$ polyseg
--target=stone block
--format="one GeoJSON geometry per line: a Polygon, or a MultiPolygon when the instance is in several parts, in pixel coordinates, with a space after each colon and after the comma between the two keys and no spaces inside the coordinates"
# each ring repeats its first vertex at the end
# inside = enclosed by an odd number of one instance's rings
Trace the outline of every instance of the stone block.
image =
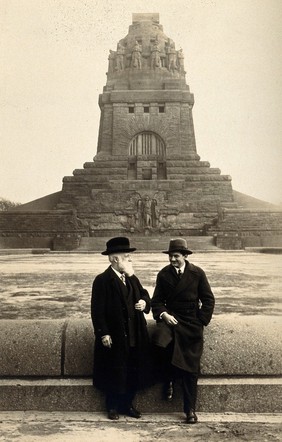
{"type": "Polygon", "coordinates": [[[61,359],[62,339],[64,328],[64,321],[58,320],[23,320],[19,321],[15,320],[0,320],[0,353],[1,357],[0,372],[0,376],[61,376],[61,359]]]}
{"type": "Polygon", "coordinates": [[[205,330],[205,338],[204,351],[201,366],[201,373],[205,375],[218,375],[243,376],[247,375],[258,376],[270,376],[281,375],[281,361],[282,345],[280,337],[281,329],[281,322],[279,317],[267,316],[239,316],[230,315],[221,315],[213,318],[211,323],[205,330]]]}
{"type": "MultiPolygon", "coordinates": [[[[234,318],[230,315],[222,315],[214,318],[209,326],[204,329],[205,343],[201,366],[201,374],[208,376],[273,376],[281,374],[281,362],[280,355],[282,351],[280,336],[280,323],[279,318],[267,316],[243,317],[239,316],[234,318]]],[[[68,324],[66,336],[65,374],[89,376],[92,372],[93,331],[92,330],[91,321],[79,320],[70,320],[68,324]]],[[[155,321],[148,320],[148,328],[150,335],[155,327],[155,321]]]]}
{"type": "Polygon", "coordinates": [[[64,375],[69,376],[91,376],[93,371],[93,360],[94,338],[93,326],[91,320],[81,319],[73,319],[67,322],[65,347],[64,366],[64,375]]]}
{"type": "Polygon", "coordinates": [[[93,388],[91,380],[83,379],[52,379],[30,380],[17,379],[15,380],[0,380],[0,410],[29,410],[52,411],[100,411],[104,409],[104,398],[101,393],[93,388]]]}

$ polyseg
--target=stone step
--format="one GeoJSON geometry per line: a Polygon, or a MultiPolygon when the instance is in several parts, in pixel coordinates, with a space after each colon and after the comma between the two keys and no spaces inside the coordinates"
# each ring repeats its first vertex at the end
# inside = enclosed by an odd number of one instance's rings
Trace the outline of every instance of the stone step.
{"type": "MultiPolygon", "coordinates": [[[[132,247],[136,247],[139,252],[150,251],[162,251],[167,249],[169,242],[171,238],[168,236],[131,236],[128,234],[124,234],[124,236],[129,236],[132,247]]],[[[214,245],[214,236],[192,236],[187,238],[188,248],[194,251],[205,250],[203,251],[212,250],[220,250],[214,245]]],[[[100,251],[104,250],[106,242],[109,240],[109,237],[82,237],[78,250],[100,251]]],[[[118,234],[115,236],[119,236],[118,234]]]]}
{"type": "MultiPolygon", "coordinates": [[[[56,378],[30,379],[15,378],[11,379],[0,379],[0,411],[32,410],[43,411],[76,411],[101,412],[105,410],[104,397],[99,391],[93,388],[92,378],[56,378]]],[[[201,377],[199,381],[197,407],[198,412],[217,413],[221,412],[236,413],[277,413],[281,412],[279,397],[282,385],[281,378],[211,378],[201,377]]],[[[144,410],[148,413],[174,413],[182,410],[182,392],[179,384],[175,384],[175,394],[172,402],[164,401],[162,397],[162,384],[159,383],[137,394],[136,401],[140,410],[144,410]]]]}

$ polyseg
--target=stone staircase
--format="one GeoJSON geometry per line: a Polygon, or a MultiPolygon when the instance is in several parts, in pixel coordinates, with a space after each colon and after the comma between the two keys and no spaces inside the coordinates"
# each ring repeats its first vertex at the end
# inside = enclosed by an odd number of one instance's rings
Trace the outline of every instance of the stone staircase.
{"type": "MultiPolygon", "coordinates": [[[[139,252],[151,252],[167,250],[169,242],[171,238],[167,236],[132,236],[125,234],[130,238],[131,246],[136,247],[139,252]]],[[[192,236],[187,238],[188,246],[192,251],[216,251],[220,250],[215,245],[213,236],[192,236]]],[[[109,240],[109,237],[82,237],[77,251],[90,251],[99,252],[104,250],[106,242],[109,240]]]]}

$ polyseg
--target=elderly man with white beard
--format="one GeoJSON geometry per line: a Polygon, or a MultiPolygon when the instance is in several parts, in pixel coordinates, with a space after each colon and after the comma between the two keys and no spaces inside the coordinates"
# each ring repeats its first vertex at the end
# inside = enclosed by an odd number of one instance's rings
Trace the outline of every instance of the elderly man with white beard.
{"type": "Polygon", "coordinates": [[[133,401],[138,389],[144,388],[147,384],[149,377],[149,371],[147,367],[149,350],[149,340],[144,313],[150,313],[150,298],[148,293],[142,286],[139,280],[134,274],[130,253],[137,249],[131,247],[127,237],[117,237],[109,240],[106,245],[107,249],[101,254],[108,255],[110,266],[95,278],[92,289],[91,314],[95,336],[93,380],[94,386],[106,393],[106,407],[109,419],[118,420],[120,412],[134,418],[141,418],[141,413],[133,406],[133,401]]]}

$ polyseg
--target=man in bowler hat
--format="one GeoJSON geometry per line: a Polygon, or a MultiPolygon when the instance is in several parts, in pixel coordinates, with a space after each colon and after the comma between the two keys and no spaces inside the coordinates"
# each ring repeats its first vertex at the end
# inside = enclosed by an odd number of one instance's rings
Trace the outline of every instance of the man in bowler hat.
{"type": "Polygon", "coordinates": [[[106,406],[109,419],[115,420],[119,419],[119,413],[122,412],[133,418],[141,418],[141,413],[132,405],[137,390],[145,386],[147,381],[146,377],[148,372],[146,366],[148,359],[149,341],[144,313],[150,313],[150,298],[148,293],[142,286],[139,280],[134,274],[130,253],[137,249],[131,247],[127,237],[116,237],[109,240],[106,244],[106,249],[101,255],[107,255],[111,265],[94,279],[92,290],[91,313],[95,336],[93,379],[93,384],[106,394],[106,406]]]}
{"type": "Polygon", "coordinates": [[[197,395],[197,384],[201,357],[203,349],[203,326],[207,326],[211,319],[215,303],[213,294],[206,276],[202,269],[188,262],[187,258],[192,252],[187,247],[187,243],[185,239],[180,238],[171,240],[167,251],[162,252],[169,255],[170,265],[166,266],[158,273],[156,285],[151,304],[154,318],[157,322],[155,333],[153,340],[160,358],[159,362],[164,370],[165,391],[166,399],[173,400],[173,382],[178,378],[182,379],[184,410],[187,424],[195,424],[198,419],[195,411],[197,395]]]}

